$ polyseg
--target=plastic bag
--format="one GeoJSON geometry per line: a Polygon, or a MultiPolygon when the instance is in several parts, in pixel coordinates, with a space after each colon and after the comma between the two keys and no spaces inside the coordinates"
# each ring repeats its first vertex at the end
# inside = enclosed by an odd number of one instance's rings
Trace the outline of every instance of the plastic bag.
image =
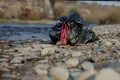
{"type": "MultiPolygon", "coordinates": [[[[64,34],[67,36],[67,42],[66,44],[74,45],[82,43],[85,43],[98,40],[99,39],[95,34],[90,27],[83,26],[84,19],[83,21],[83,19],[79,14],[75,13],[71,13],[73,14],[69,14],[68,16],[60,16],[58,19],[58,20],[55,25],[54,25],[49,33],[49,35],[53,43],[56,44],[57,41],[61,41],[61,36],[63,33],[64,32],[63,29],[65,30],[66,29],[62,28],[63,26],[64,28],[65,22],[68,27],[68,30],[66,32],[68,33],[64,34]]],[[[64,39],[64,36],[63,37],[64,39]]]]}

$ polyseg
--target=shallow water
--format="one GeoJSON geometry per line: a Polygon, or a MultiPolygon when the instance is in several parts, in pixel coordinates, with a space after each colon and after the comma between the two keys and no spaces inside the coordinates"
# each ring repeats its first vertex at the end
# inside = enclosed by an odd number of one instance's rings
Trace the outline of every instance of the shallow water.
{"type": "Polygon", "coordinates": [[[120,2],[118,1],[108,1],[110,0],[102,1],[92,1],[90,0],[86,1],[82,1],[78,0],[81,2],[88,3],[96,3],[101,5],[105,5],[112,6],[112,5],[116,6],[120,6],[120,2]]]}
{"type": "Polygon", "coordinates": [[[49,40],[49,38],[48,33],[50,29],[52,26],[51,24],[26,24],[28,23],[24,24],[20,24],[12,23],[6,23],[8,24],[1,23],[0,26],[0,39],[8,41],[9,40],[21,40],[32,39],[37,38],[35,39],[40,39],[47,40],[45,39],[49,40]]]}
{"type": "MultiPolygon", "coordinates": [[[[30,40],[35,39],[40,39],[44,41],[46,41],[50,40],[48,33],[49,35],[49,31],[53,25],[54,24],[36,24],[26,23],[22,24],[18,23],[0,23],[0,39],[3,40],[7,41],[12,40],[17,40],[15,41],[19,40],[23,40],[32,39],[30,40]]],[[[86,22],[83,24],[91,27],[98,25],[99,24],[87,23],[86,22]]]]}

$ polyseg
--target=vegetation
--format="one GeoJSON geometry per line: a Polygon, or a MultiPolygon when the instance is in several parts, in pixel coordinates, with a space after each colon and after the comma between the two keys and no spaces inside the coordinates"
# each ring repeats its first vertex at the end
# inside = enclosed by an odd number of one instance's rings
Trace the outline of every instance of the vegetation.
{"type": "MultiPolygon", "coordinates": [[[[57,0],[59,1],[53,2],[55,3],[53,7],[54,7],[54,18],[52,19],[56,20],[59,16],[66,15],[72,12],[76,12],[80,14],[86,21],[99,23],[102,24],[119,23],[120,23],[120,7],[112,6],[103,6],[93,3],[95,4],[83,4],[76,1],[67,1],[63,0],[65,1],[57,0]]],[[[44,6],[46,5],[43,5],[43,1],[41,0],[30,0],[28,1],[30,2],[26,2],[29,0],[20,0],[21,1],[16,0],[16,2],[13,1],[9,2],[11,0],[4,1],[6,0],[0,0],[0,22],[5,22],[18,20],[19,22],[19,20],[22,21],[20,20],[26,21],[26,20],[28,21],[32,20],[33,21],[45,19],[49,19],[49,14],[46,12],[44,12],[44,6]]],[[[51,0],[53,1],[55,0],[51,0]]]]}

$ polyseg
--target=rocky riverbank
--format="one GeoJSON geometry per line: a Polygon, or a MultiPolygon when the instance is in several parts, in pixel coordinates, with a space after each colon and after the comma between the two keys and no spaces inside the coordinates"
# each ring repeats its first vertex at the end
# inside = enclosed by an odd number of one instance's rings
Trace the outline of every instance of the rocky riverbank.
{"type": "Polygon", "coordinates": [[[21,41],[17,42],[13,40],[7,42],[2,40],[0,40],[0,79],[3,80],[120,80],[120,25],[105,25],[107,26],[96,27],[93,29],[96,33],[99,36],[100,40],[95,42],[85,44],[81,44],[78,46],[68,46],[70,45],[63,46],[59,46],[47,43],[42,43],[42,40],[39,39],[35,40],[29,40],[21,41]]]}

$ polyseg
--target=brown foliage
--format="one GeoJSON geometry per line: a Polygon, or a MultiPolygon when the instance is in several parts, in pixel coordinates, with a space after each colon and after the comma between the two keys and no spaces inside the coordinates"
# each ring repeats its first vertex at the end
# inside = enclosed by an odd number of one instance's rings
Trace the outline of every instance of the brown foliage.
{"type": "MultiPolygon", "coordinates": [[[[56,19],[60,16],[63,16],[68,14],[72,12],[76,12],[80,14],[85,20],[89,22],[93,22],[103,24],[116,23],[120,23],[120,7],[112,6],[103,6],[96,4],[82,4],[75,1],[65,1],[57,0],[54,6],[55,6],[54,11],[54,19],[56,19]]],[[[31,0],[31,5],[28,5],[28,4],[27,0],[13,0],[17,2],[9,2],[12,0],[8,0],[8,3],[7,0],[3,0],[4,2],[0,4],[0,18],[3,19],[13,19],[30,20],[38,20],[46,18],[48,18],[48,13],[43,12],[44,5],[43,4],[43,0],[31,0]]]]}

